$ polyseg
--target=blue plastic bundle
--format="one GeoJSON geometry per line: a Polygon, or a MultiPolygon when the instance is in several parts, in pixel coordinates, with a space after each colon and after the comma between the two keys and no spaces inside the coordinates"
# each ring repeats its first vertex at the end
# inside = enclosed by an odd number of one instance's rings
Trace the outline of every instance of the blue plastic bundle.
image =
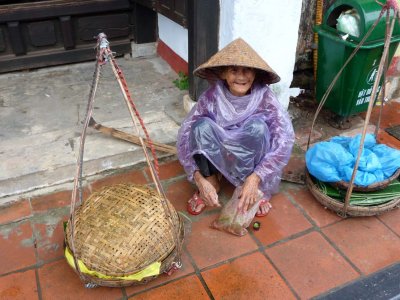
{"type": "MultiPolygon", "coordinates": [[[[353,137],[344,137],[340,136],[334,137],[328,141],[315,144],[306,152],[306,163],[309,173],[321,181],[326,182],[336,182],[341,181],[350,182],[360,145],[361,135],[353,137]]],[[[392,176],[400,166],[400,151],[383,144],[377,144],[375,136],[371,134],[367,134],[365,138],[364,145],[357,172],[354,182],[355,185],[365,187],[375,183],[380,182],[392,176]]]]}

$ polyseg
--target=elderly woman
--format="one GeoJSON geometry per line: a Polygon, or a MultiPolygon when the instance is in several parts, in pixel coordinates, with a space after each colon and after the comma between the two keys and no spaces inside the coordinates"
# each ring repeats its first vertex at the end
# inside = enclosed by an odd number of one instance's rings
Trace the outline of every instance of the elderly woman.
{"type": "Polygon", "coordinates": [[[268,85],[280,81],[279,77],[265,61],[241,38],[235,40],[218,52],[194,71],[195,75],[206,79],[212,84],[201,96],[182,124],[177,138],[178,157],[188,176],[189,181],[194,181],[198,190],[188,202],[187,211],[194,215],[200,214],[207,206],[220,206],[218,199],[219,179],[223,176],[236,187],[241,185],[242,189],[238,208],[246,212],[257,200],[258,189],[264,194],[256,216],[265,216],[271,207],[269,200],[272,194],[277,192],[283,169],[289,159],[294,140],[293,128],[287,112],[283,109],[268,85]]]}

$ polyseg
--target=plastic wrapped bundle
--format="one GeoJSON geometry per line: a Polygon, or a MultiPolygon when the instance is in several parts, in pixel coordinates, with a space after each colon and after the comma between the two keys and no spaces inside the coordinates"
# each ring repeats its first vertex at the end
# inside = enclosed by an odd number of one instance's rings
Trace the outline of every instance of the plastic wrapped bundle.
{"type": "MultiPolygon", "coordinates": [[[[329,141],[317,143],[308,150],[306,154],[306,162],[307,168],[311,175],[324,182],[335,183],[341,182],[346,183],[350,182],[354,168],[360,145],[361,135],[353,137],[336,136],[329,141]]],[[[400,165],[400,151],[383,144],[377,144],[374,135],[368,133],[365,138],[364,147],[360,159],[356,176],[354,182],[356,189],[369,188],[378,188],[383,187],[399,175],[400,165]]]]}
{"type": "Polygon", "coordinates": [[[257,201],[245,212],[238,209],[239,199],[242,189],[241,185],[235,189],[235,190],[231,199],[224,206],[219,216],[211,225],[212,228],[224,231],[240,236],[247,234],[247,229],[254,217],[257,212],[260,202],[262,199],[263,193],[259,190],[257,201]]]}

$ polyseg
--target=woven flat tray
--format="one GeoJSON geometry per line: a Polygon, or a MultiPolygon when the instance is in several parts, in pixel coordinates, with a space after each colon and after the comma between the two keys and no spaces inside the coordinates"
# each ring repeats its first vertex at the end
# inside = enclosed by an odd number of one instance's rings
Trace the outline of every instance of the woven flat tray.
{"type": "MultiPolygon", "coordinates": [[[[172,205],[166,200],[172,216],[170,219],[165,215],[161,201],[155,191],[148,187],[129,184],[119,184],[104,188],[98,192],[92,194],[75,212],[74,240],[75,250],[74,256],[82,261],[89,269],[108,276],[125,276],[137,273],[153,263],[163,261],[176,247],[174,236],[174,230],[181,228],[181,221],[172,205]],[[171,220],[175,228],[171,224],[171,220]]],[[[66,243],[71,250],[70,233],[70,220],[66,229],[66,243]]]]}
{"type": "MultiPolygon", "coordinates": [[[[142,285],[147,283],[157,278],[159,275],[157,275],[146,277],[139,281],[135,280],[117,279],[105,279],[95,276],[88,274],[83,273],[79,274],[76,269],[73,270],[83,278],[86,283],[93,283],[100,286],[113,287],[125,287],[135,285],[142,285]]],[[[161,262],[160,270],[160,274],[161,274],[169,270],[173,262],[175,262],[178,254],[177,247],[175,247],[171,253],[161,262]]],[[[178,247],[182,247],[184,239],[184,228],[183,223],[184,222],[180,221],[179,238],[179,243],[178,247]]],[[[64,247],[68,247],[65,243],[64,247]]]]}

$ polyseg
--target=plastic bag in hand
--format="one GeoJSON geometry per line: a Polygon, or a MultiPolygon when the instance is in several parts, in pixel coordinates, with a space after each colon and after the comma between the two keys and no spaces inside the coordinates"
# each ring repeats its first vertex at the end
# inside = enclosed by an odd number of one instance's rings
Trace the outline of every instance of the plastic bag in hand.
{"type": "Polygon", "coordinates": [[[257,212],[263,194],[259,189],[258,192],[257,199],[253,206],[249,208],[246,212],[238,209],[239,201],[239,197],[243,188],[240,186],[235,189],[232,197],[226,204],[222,209],[220,215],[211,225],[212,228],[231,233],[235,235],[242,236],[248,233],[247,229],[254,217],[257,212]]]}

